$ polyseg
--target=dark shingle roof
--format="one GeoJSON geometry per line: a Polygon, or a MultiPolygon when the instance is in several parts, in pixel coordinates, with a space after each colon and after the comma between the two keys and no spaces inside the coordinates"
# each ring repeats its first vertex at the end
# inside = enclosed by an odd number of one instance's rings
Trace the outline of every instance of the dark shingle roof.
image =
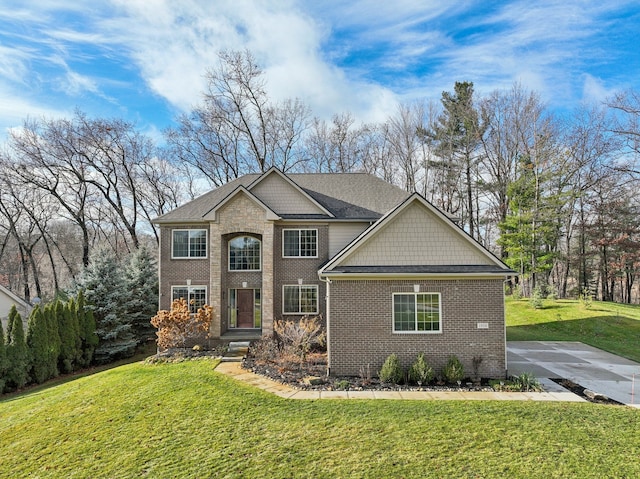
{"type": "Polygon", "coordinates": [[[388,266],[340,266],[331,270],[331,273],[364,273],[383,274],[387,273],[428,274],[500,274],[515,274],[513,270],[502,268],[497,265],[490,265],[410,265],[388,266]]]}
{"type": "MultiPolygon", "coordinates": [[[[407,198],[409,193],[372,175],[361,173],[308,173],[286,175],[311,197],[334,215],[336,219],[352,219],[375,220],[407,198]]],[[[155,219],[154,222],[162,223],[202,221],[202,217],[240,186],[249,187],[260,175],[250,173],[213,190],[155,219]]],[[[300,215],[282,213],[281,217],[287,219],[328,219],[327,215],[300,215]]]]}

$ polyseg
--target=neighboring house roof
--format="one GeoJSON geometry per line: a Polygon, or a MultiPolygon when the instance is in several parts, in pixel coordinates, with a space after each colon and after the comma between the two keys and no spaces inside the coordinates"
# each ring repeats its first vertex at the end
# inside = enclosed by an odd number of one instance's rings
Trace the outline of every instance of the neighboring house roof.
{"type": "Polygon", "coordinates": [[[4,286],[0,285],[0,294],[6,297],[10,302],[15,303],[17,307],[25,309],[30,308],[30,304],[15,294],[4,286]]]}
{"type": "Polygon", "coordinates": [[[373,224],[330,260],[318,271],[321,276],[405,275],[449,275],[508,276],[515,274],[508,266],[467,234],[446,215],[418,194],[414,193],[408,198],[373,224]]]}
{"type": "Polygon", "coordinates": [[[364,173],[320,173],[284,174],[273,168],[262,175],[252,174],[245,175],[213,190],[153,220],[154,223],[185,223],[207,221],[206,215],[214,210],[241,186],[251,193],[283,219],[334,220],[359,220],[374,221],[407,198],[409,193],[372,175],[364,173]],[[315,207],[303,211],[299,209],[293,211],[279,210],[259,193],[260,187],[272,175],[276,175],[283,179],[283,183],[302,199],[315,207]]]}

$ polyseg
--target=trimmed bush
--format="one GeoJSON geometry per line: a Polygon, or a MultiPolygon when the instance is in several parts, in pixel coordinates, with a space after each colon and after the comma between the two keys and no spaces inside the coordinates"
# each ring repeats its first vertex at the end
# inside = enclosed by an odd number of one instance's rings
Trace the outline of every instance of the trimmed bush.
{"type": "Polygon", "coordinates": [[[318,317],[310,317],[305,316],[299,320],[280,320],[274,322],[274,330],[276,338],[281,344],[284,353],[296,356],[300,362],[304,362],[308,354],[316,347],[320,347],[324,346],[326,338],[326,334],[318,317]]]}
{"type": "Polygon", "coordinates": [[[404,372],[399,360],[399,359],[395,353],[393,353],[387,357],[379,373],[379,377],[382,382],[386,383],[395,384],[399,384],[403,381],[404,377],[404,372]]]}
{"type": "Polygon", "coordinates": [[[448,360],[443,370],[443,375],[445,379],[448,383],[456,383],[464,378],[464,369],[462,364],[459,359],[455,355],[451,355],[448,360]]]}
{"type": "Polygon", "coordinates": [[[6,348],[3,329],[1,320],[0,323],[0,394],[4,392],[5,386],[6,375],[8,367],[8,364],[6,356],[6,348]]]}
{"type": "Polygon", "coordinates": [[[6,351],[8,365],[5,388],[10,390],[22,388],[28,381],[29,376],[28,373],[30,366],[30,355],[25,341],[25,337],[22,318],[13,305],[8,316],[8,333],[6,341],[7,344],[6,351]]]}
{"type": "Polygon", "coordinates": [[[408,374],[409,381],[416,384],[420,386],[425,385],[432,381],[434,377],[434,371],[432,367],[426,361],[424,353],[419,353],[417,357],[415,362],[411,365],[409,369],[408,374]]]}

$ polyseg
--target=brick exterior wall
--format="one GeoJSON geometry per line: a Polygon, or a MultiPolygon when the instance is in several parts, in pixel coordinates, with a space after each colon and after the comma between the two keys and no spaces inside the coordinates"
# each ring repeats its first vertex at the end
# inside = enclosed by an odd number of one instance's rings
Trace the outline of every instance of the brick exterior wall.
{"type": "Polygon", "coordinates": [[[301,225],[288,224],[284,225],[276,225],[274,232],[274,276],[275,280],[274,303],[274,318],[291,320],[302,317],[288,314],[283,316],[283,285],[297,285],[299,278],[303,279],[303,285],[318,285],[318,310],[324,321],[326,314],[326,303],[325,299],[326,293],[325,283],[319,280],[317,272],[322,264],[328,260],[328,239],[329,229],[328,225],[311,225],[307,224],[301,225]],[[283,229],[317,229],[317,240],[318,258],[282,258],[283,229]]]}
{"type": "MultiPolygon", "coordinates": [[[[160,255],[161,259],[159,273],[159,308],[167,310],[171,307],[172,297],[171,286],[186,285],[186,280],[190,278],[192,286],[203,285],[209,287],[210,279],[210,259],[192,259],[188,258],[172,259],[172,231],[178,229],[204,229],[209,230],[209,224],[190,224],[192,225],[169,226],[164,226],[160,228],[160,255]]],[[[208,294],[211,294],[208,288],[208,294]]]]}
{"type": "Polygon", "coordinates": [[[449,356],[454,353],[463,363],[466,376],[473,376],[473,357],[483,358],[478,371],[481,377],[504,378],[506,373],[505,354],[505,334],[503,284],[501,279],[482,280],[405,281],[381,280],[334,280],[330,286],[330,371],[332,375],[358,375],[361,367],[366,367],[369,363],[372,374],[376,376],[388,354],[397,353],[404,368],[408,368],[419,352],[424,352],[430,365],[440,374],[449,356]],[[414,284],[420,284],[420,293],[441,292],[441,334],[413,334],[393,333],[393,293],[401,292],[412,293],[414,284]],[[488,323],[488,329],[477,329],[477,322],[488,323]]]}

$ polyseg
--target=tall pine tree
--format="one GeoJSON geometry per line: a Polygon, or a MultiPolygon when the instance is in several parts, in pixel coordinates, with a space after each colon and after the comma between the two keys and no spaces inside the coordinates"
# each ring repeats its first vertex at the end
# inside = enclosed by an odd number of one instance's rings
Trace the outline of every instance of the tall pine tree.
{"type": "Polygon", "coordinates": [[[127,306],[129,317],[134,329],[136,337],[139,343],[155,339],[155,329],[150,322],[151,318],[157,313],[158,305],[158,279],[157,266],[151,254],[147,248],[142,247],[131,254],[124,270],[125,279],[129,293],[129,300],[127,306]]]}
{"type": "Polygon", "coordinates": [[[100,248],[94,252],[78,283],[76,288],[83,290],[87,304],[93,312],[96,324],[96,330],[99,340],[94,356],[97,363],[108,363],[120,358],[133,356],[136,345],[136,340],[131,320],[127,313],[127,306],[130,295],[118,261],[111,251],[105,248],[100,248]]]}

